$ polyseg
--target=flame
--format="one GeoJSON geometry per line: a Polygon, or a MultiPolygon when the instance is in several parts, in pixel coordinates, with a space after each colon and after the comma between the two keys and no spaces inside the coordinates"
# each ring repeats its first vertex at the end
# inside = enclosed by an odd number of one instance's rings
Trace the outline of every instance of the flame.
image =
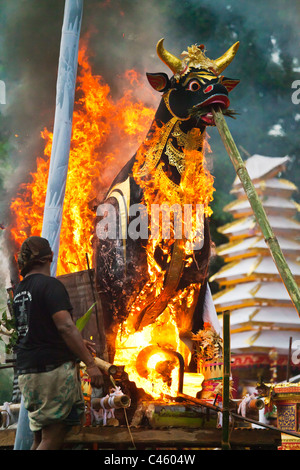
{"type": "MultiPolygon", "coordinates": [[[[125,365],[125,369],[128,374],[130,380],[135,382],[136,386],[142,389],[151,396],[156,399],[168,396],[177,396],[179,388],[179,361],[175,359],[170,370],[170,376],[168,382],[157,366],[158,363],[170,360],[168,352],[174,351],[182,355],[185,364],[189,363],[191,357],[191,353],[189,349],[180,339],[180,330],[186,330],[184,322],[188,314],[189,303],[193,300],[194,294],[198,287],[196,285],[179,292],[160,316],[151,324],[136,332],[132,329],[130,316],[124,323],[120,325],[115,344],[116,350],[114,360],[114,364],[119,365],[125,365]],[[149,357],[144,365],[148,372],[147,377],[140,374],[139,369],[139,362],[141,353],[152,344],[154,353],[149,357]],[[161,350],[157,351],[156,347],[161,350]]],[[[194,391],[187,374],[185,380],[185,393],[195,396],[194,391]]],[[[198,374],[197,382],[198,386],[197,391],[201,391],[202,376],[198,374]]],[[[130,315],[134,315],[133,311],[130,315]]]]}
{"type": "MultiPolygon", "coordinates": [[[[154,398],[164,397],[166,395],[177,396],[179,381],[179,364],[173,364],[169,372],[171,380],[166,380],[158,364],[168,362],[168,351],[174,351],[183,357],[185,365],[189,363],[191,352],[181,339],[181,332],[190,331],[193,311],[201,286],[197,284],[193,284],[177,292],[163,312],[153,323],[136,332],[134,328],[135,319],[145,305],[149,304],[149,299],[157,298],[163,289],[166,273],[161,268],[154,256],[156,247],[160,246],[163,252],[168,255],[168,261],[171,257],[171,248],[175,241],[171,236],[169,240],[163,240],[161,232],[155,239],[150,237],[146,248],[149,279],[145,286],[133,301],[128,319],[119,328],[116,343],[115,364],[124,365],[130,379],[154,398]],[[142,351],[153,345],[153,353],[148,359],[144,359],[147,376],[139,370],[142,351]],[[157,347],[162,348],[157,353],[157,347]]],[[[203,151],[191,150],[185,152],[186,170],[183,174],[180,186],[177,190],[172,185],[168,186],[165,180],[156,179],[154,174],[149,178],[143,178],[139,176],[145,161],[145,153],[158,144],[164,132],[164,126],[155,128],[152,136],[140,148],[137,153],[137,160],[132,173],[144,190],[144,201],[151,216],[151,205],[167,203],[169,207],[174,204],[178,203],[182,206],[190,203],[194,208],[196,204],[202,204],[204,214],[209,217],[212,212],[209,204],[212,200],[214,191],[213,178],[206,168],[204,152],[209,149],[208,143],[203,151]]],[[[192,262],[193,253],[191,247],[192,240],[186,240],[185,247],[185,256],[187,265],[192,262]]],[[[186,376],[186,393],[195,394],[195,387],[191,382],[193,378],[186,376]]],[[[203,377],[199,375],[196,379],[198,391],[200,390],[203,377]]],[[[194,210],[192,219],[193,227],[197,228],[196,214],[194,210]]]]}
{"type": "MultiPolygon", "coordinates": [[[[116,172],[129,159],[140,144],[149,128],[155,112],[154,108],[145,105],[142,100],[135,97],[136,90],[142,95],[148,93],[136,71],[127,71],[121,80],[122,96],[114,101],[110,94],[110,89],[101,76],[93,75],[87,53],[87,46],[84,42],[80,44],[79,57],[79,65],[73,119],[72,135],[61,231],[57,275],[61,275],[86,269],[86,252],[92,261],[92,240],[94,232],[94,207],[98,194],[107,189],[116,172]]],[[[37,170],[30,174],[31,181],[21,185],[16,196],[11,202],[10,208],[12,218],[10,233],[17,251],[28,236],[41,234],[53,134],[45,128],[41,135],[45,141],[44,156],[37,158],[37,170]]]]}
{"type": "Polygon", "coordinates": [[[139,355],[148,345],[160,345],[165,347],[165,349],[176,350],[180,348],[178,329],[174,317],[169,311],[165,311],[154,324],[147,326],[140,332],[133,332],[130,326],[130,320],[125,321],[120,327],[118,336],[115,343],[116,349],[114,360],[115,365],[124,365],[130,379],[135,382],[137,387],[142,389],[150,395],[156,398],[169,394],[177,394],[178,386],[178,365],[172,370],[172,382],[171,387],[165,383],[161,374],[157,372],[155,366],[159,362],[167,359],[167,354],[162,351],[158,352],[150,356],[145,368],[147,369],[148,373],[147,377],[141,376],[138,371],[138,365],[139,355]]]}
{"type": "Polygon", "coordinates": [[[8,229],[10,231],[10,235],[18,250],[23,242],[29,235],[40,235],[42,228],[43,212],[46,192],[51,151],[52,135],[46,129],[41,133],[46,142],[44,153],[45,158],[37,157],[37,168],[36,172],[31,174],[32,181],[27,184],[25,183],[21,184],[17,195],[11,202],[10,209],[13,219],[12,223],[8,229]]]}
{"type": "MultiPolygon", "coordinates": [[[[99,195],[106,190],[115,174],[133,154],[138,146],[137,163],[134,169],[136,179],[143,187],[145,194],[145,202],[149,209],[152,203],[202,203],[207,216],[211,214],[209,206],[213,192],[213,179],[205,168],[204,153],[194,151],[187,152],[186,157],[191,163],[177,192],[165,186],[160,192],[159,181],[149,179],[139,180],[137,173],[143,162],[145,150],[159,141],[163,128],[156,129],[149,141],[143,141],[154,117],[155,109],[144,104],[144,100],[137,97],[148,93],[148,88],[144,89],[138,73],[132,70],[126,72],[122,80],[123,87],[120,98],[113,100],[110,94],[110,89],[101,76],[93,75],[88,58],[86,44],[82,43],[79,52],[79,66],[73,120],[72,137],[60,240],[60,247],[57,270],[57,276],[86,269],[86,253],[92,261],[92,239],[94,235],[94,206],[99,195]]],[[[177,359],[170,360],[169,350],[180,353],[187,364],[191,353],[180,338],[181,332],[189,329],[195,299],[201,286],[194,284],[178,292],[161,315],[150,325],[137,332],[132,328],[132,318],[150,297],[156,297],[162,291],[166,273],[155,260],[155,249],[159,245],[170,261],[170,252],[175,239],[164,241],[161,236],[155,239],[149,239],[147,250],[149,281],[134,302],[128,319],[120,325],[116,341],[115,364],[125,365],[129,378],[153,397],[177,394],[179,381],[179,365],[177,359]],[[147,373],[141,375],[138,365],[140,356],[150,344],[155,352],[148,357],[145,366],[147,373]]],[[[37,170],[30,174],[30,182],[22,184],[11,204],[12,221],[9,230],[17,251],[28,236],[41,234],[53,135],[45,128],[41,135],[45,142],[44,155],[36,159],[37,170]]],[[[186,264],[191,263],[191,251],[187,243],[186,248],[186,264]]]]}

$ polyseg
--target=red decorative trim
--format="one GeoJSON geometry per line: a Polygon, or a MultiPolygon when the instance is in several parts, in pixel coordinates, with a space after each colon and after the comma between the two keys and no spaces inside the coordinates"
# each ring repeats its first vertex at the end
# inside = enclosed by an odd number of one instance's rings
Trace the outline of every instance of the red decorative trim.
{"type": "Polygon", "coordinates": [[[279,393],[285,393],[287,394],[292,393],[296,393],[300,394],[300,386],[280,386],[276,385],[274,388],[274,392],[278,394],[279,393]]]}
{"type": "MultiPolygon", "coordinates": [[[[259,366],[270,365],[274,363],[267,354],[254,353],[252,354],[248,354],[232,355],[232,361],[231,368],[233,369],[250,367],[259,366]]],[[[286,356],[278,356],[276,363],[277,363],[277,366],[282,366],[287,364],[287,360],[286,356]]]]}

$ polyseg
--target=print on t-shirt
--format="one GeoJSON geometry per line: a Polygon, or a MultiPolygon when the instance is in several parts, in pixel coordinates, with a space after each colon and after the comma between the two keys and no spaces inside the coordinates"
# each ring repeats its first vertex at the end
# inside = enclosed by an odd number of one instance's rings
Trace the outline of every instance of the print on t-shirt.
{"type": "Polygon", "coordinates": [[[14,301],[15,305],[19,312],[17,323],[17,331],[20,339],[24,338],[27,334],[28,330],[28,322],[29,318],[28,318],[30,307],[32,301],[32,297],[30,292],[26,291],[22,291],[15,296],[14,301]]]}

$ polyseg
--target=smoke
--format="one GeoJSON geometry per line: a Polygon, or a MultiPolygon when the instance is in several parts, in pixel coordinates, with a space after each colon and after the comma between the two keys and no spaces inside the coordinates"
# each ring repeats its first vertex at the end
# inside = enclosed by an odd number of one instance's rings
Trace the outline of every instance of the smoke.
{"type": "Polygon", "coordinates": [[[28,179],[29,173],[35,169],[36,157],[42,153],[42,142],[40,134],[44,127],[53,125],[55,98],[56,72],[57,68],[60,36],[59,29],[63,13],[63,2],[54,2],[55,6],[51,12],[51,21],[49,21],[49,2],[39,2],[48,3],[47,8],[38,5],[37,1],[29,1],[17,0],[13,2],[1,2],[1,14],[5,19],[5,25],[1,31],[1,55],[7,91],[6,104],[0,111],[9,124],[10,134],[10,161],[12,173],[5,183],[5,187],[7,194],[7,200],[16,193],[16,189],[20,183],[28,179]]]}
{"type": "MultiPolygon", "coordinates": [[[[35,0],[16,0],[9,2],[2,0],[0,3],[2,22],[0,49],[7,91],[7,104],[0,109],[1,113],[7,118],[10,137],[10,160],[11,174],[5,179],[6,201],[10,200],[19,184],[28,178],[29,173],[35,169],[36,156],[43,154],[43,142],[40,135],[45,126],[52,131],[54,119],[56,83],[60,41],[64,7],[64,1],[60,0],[43,1],[35,0]]],[[[155,45],[163,33],[165,20],[160,13],[159,2],[117,1],[103,1],[89,0],[84,3],[81,37],[88,37],[92,64],[94,73],[101,75],[109,83],[113,95],[118,96],[118,79],[128,68],[133,68],[143,73],[147,70],[157,69],[157,57],[155,51],[155,45]]],[[[166,68],[161,62],[160,68],[166,68]]]]}

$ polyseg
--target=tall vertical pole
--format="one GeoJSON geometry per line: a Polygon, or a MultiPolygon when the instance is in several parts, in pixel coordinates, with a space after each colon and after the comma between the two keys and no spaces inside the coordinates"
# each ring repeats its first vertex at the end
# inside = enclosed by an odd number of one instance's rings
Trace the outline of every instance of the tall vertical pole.
{"type": "Polygon", "coordinates": [[[78,59],[78,50],[83,8],[83,0],[66,0],[65,5],[60,48],[56,95],[56,104],[52,147],[43,222],[42,234],[49,242],[54,254],[51,269],[51,275],[56,276],[58,255],[59,251],[61,226],[69,159],[75,91],[78,59]]]}
{"type": "MultiPolygon", "coordinates": [[[[63,206],[68,168],[72,126],[73,111],[78,59],[78,49],[83,7],[83,0],[66,0],[65,5],[60,50],[56,94],[56,105],[52,148],[44,213],[42,236],[48,239],[54,255],[51,267],[51,273],[54,277],[56,274],[63,206]]],[[[28,414],[22,398],[21,403],[16,435],[14,446],[14,450],[29,450],[33,441],[33,435],[29,427],[28,414]]]]}
{"type": "Polygon", "coordinates": [[[231,374],[230,365],[231,356],[230,351],[230,311],[224,311],[223,314],[223,401],[223,411],[222,434],[222,450],[230,450],[229,434],[230,416],[230,372],[231,374]]]}
{"type": "Polygon", "coordinates": [[[291,366],[292,348],[292,343],[293,339],[291,336],[289,339],[289,347],[288,356],[287,369],[286,378],[286,382],[289,382],[291,370],[291,366]]]}

